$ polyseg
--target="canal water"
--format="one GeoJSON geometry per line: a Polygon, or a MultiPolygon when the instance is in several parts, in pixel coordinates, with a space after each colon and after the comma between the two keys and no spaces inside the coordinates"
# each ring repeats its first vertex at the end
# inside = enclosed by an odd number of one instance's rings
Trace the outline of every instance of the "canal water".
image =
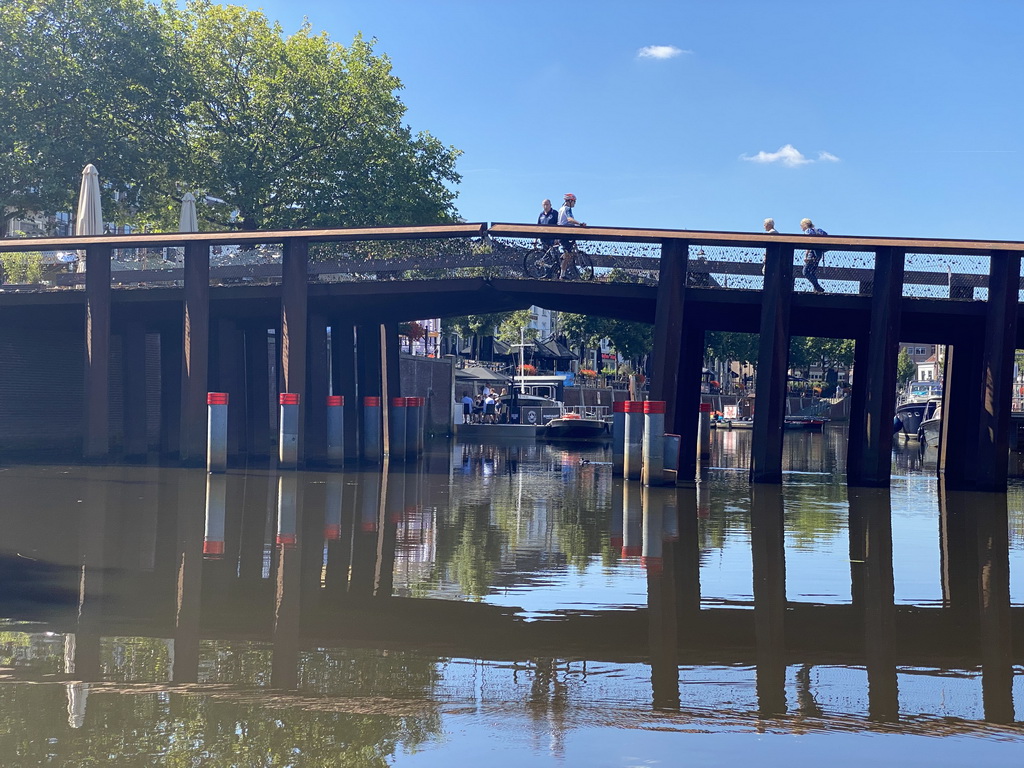
{"type": "Polygon", "coordinates": [[[716,432],[710,465],[697,489],[647,489],[613,478],[606,449],[548,445],[433,443],[420,463],[342,472],[235,470],[222,477],[181,468],[10,465],[0,468],[0,765],[207,766],[705,766],[1022,765],[1024,742],[1024,492],[1015,485],[1006,496],[944,492],[935,476],[935,456],[910,443],[894,450],[891,490],[846,489],[843,428],[820,434],[787,433],[783,487],[750,486],[747,481],[750,432],[716,432]]]}

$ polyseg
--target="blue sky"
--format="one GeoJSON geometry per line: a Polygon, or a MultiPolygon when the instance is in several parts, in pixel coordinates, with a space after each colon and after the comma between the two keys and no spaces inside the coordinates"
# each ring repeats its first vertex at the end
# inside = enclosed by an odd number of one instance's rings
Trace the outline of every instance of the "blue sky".
{"type": "Polygon", "coordinates": [[[240,3],[263,11],[291,34],[304,19],[345,45],[358,32],[378,40],[376,52],[387,54],[402,83],[407,123],[461,149],[458,211],[469,221],[534,222],[544,196],[558,202],[566,191],[578,195],[577,216],[592,225],[755,231],[765,216],[775,217],[779,231],[794,232],[805,215],[832,234],[1024,240],[1019,223],[1024,201],[1024,44],[1024,1],[875,0],[818,2],[757,2],[745,0],[645,2],[486,0],[277,0],[240,3]]]}

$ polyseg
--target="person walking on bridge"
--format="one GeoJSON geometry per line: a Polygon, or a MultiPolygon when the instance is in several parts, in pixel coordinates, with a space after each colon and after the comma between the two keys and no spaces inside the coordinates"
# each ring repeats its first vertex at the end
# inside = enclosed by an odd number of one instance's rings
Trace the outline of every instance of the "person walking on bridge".
{"type": "MultiPolygon", "coordinates": [[[[822,260],[824,252],[819,250],[809,250],[805,251],[803,272],[803,276],[812,284],[814,292],[819,293],[826,291],[819,283],[816,276],[818,267],[822,260]]],[[[826,236],[829,234],[824,230],[819,228],[815,228],[812,222],[809,218],[801,219],[800,226],[805,234],[815,236],[826,236]]]]}
{"type": "MultiPolygon", "coordinates": [[[[576,200],[576,195],[567,192],[564,196],[564,202],[558,213],[558,226],[574,226],[587,227],[586,223],[578,220],[574,216],[574,207],[576,200]]],[[[560,241],[564,252],[561,260],[560,279],[564,279],[569,265],[572,260],[572,251],[575,247],[575,241],[566,239],[560,241]]]]}

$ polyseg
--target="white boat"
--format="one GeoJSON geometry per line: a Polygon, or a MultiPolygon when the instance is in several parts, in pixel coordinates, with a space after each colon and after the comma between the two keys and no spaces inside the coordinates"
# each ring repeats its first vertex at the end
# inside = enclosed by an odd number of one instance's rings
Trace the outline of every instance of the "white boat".
{"type": "Polygon", "coordinates": [[[941,399],[942,391],[942,383],[935,381],[916,381],[909,384],[907,389],[897,404],[894,423],[894,433],[902,433],[906,439],[917,438],[921,424],[927,417],[925,413],[929,402],[937,398],[941,399]]]}
{"type": "Polygon", "coordinates": [[[606,415],[607,407],[599,406],[581,406],[577,407],[563,407],[562,413],[558,416],[549,420],[538,433],[543,439],[553,441],[563,440],[582,441],[602,441],[610,438],[611,434],[606,415]]]}
{"type": "Polygon", "coordinates": [[[941,439],[942,429],[942,400],[939,396],[929,400],[926,404],[923,418],[918,429],[917,435],[922,444],[928,447],[938,447],[941,439]]]}

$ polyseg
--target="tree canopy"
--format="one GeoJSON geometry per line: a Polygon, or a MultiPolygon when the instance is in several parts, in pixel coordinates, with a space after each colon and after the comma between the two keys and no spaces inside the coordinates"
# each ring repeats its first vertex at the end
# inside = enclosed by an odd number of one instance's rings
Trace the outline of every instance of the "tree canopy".
{"type": "Polygon", "coordinates": [[[0,121],[11,127],[0,140],[0,204],[7,218],[34,211],[48,214],[73,208],[82,167],[90,161],[100,169],[106,217],[119,222],[175,229],[178,200],[186,190],[197,194],[202,229],[239,229],[424,224],[454,220],[457,151],[426,132],[415,134],[403,122],[406,108],[396,94],[403,88],[386,56],[374,53],[374,42],[358,36],[346,47],[306,24],[290,36],[259,12],[195,0],[180,8],[169,2],[159,9],[143,0],[10,0],[0,5],[0,121]]]}

